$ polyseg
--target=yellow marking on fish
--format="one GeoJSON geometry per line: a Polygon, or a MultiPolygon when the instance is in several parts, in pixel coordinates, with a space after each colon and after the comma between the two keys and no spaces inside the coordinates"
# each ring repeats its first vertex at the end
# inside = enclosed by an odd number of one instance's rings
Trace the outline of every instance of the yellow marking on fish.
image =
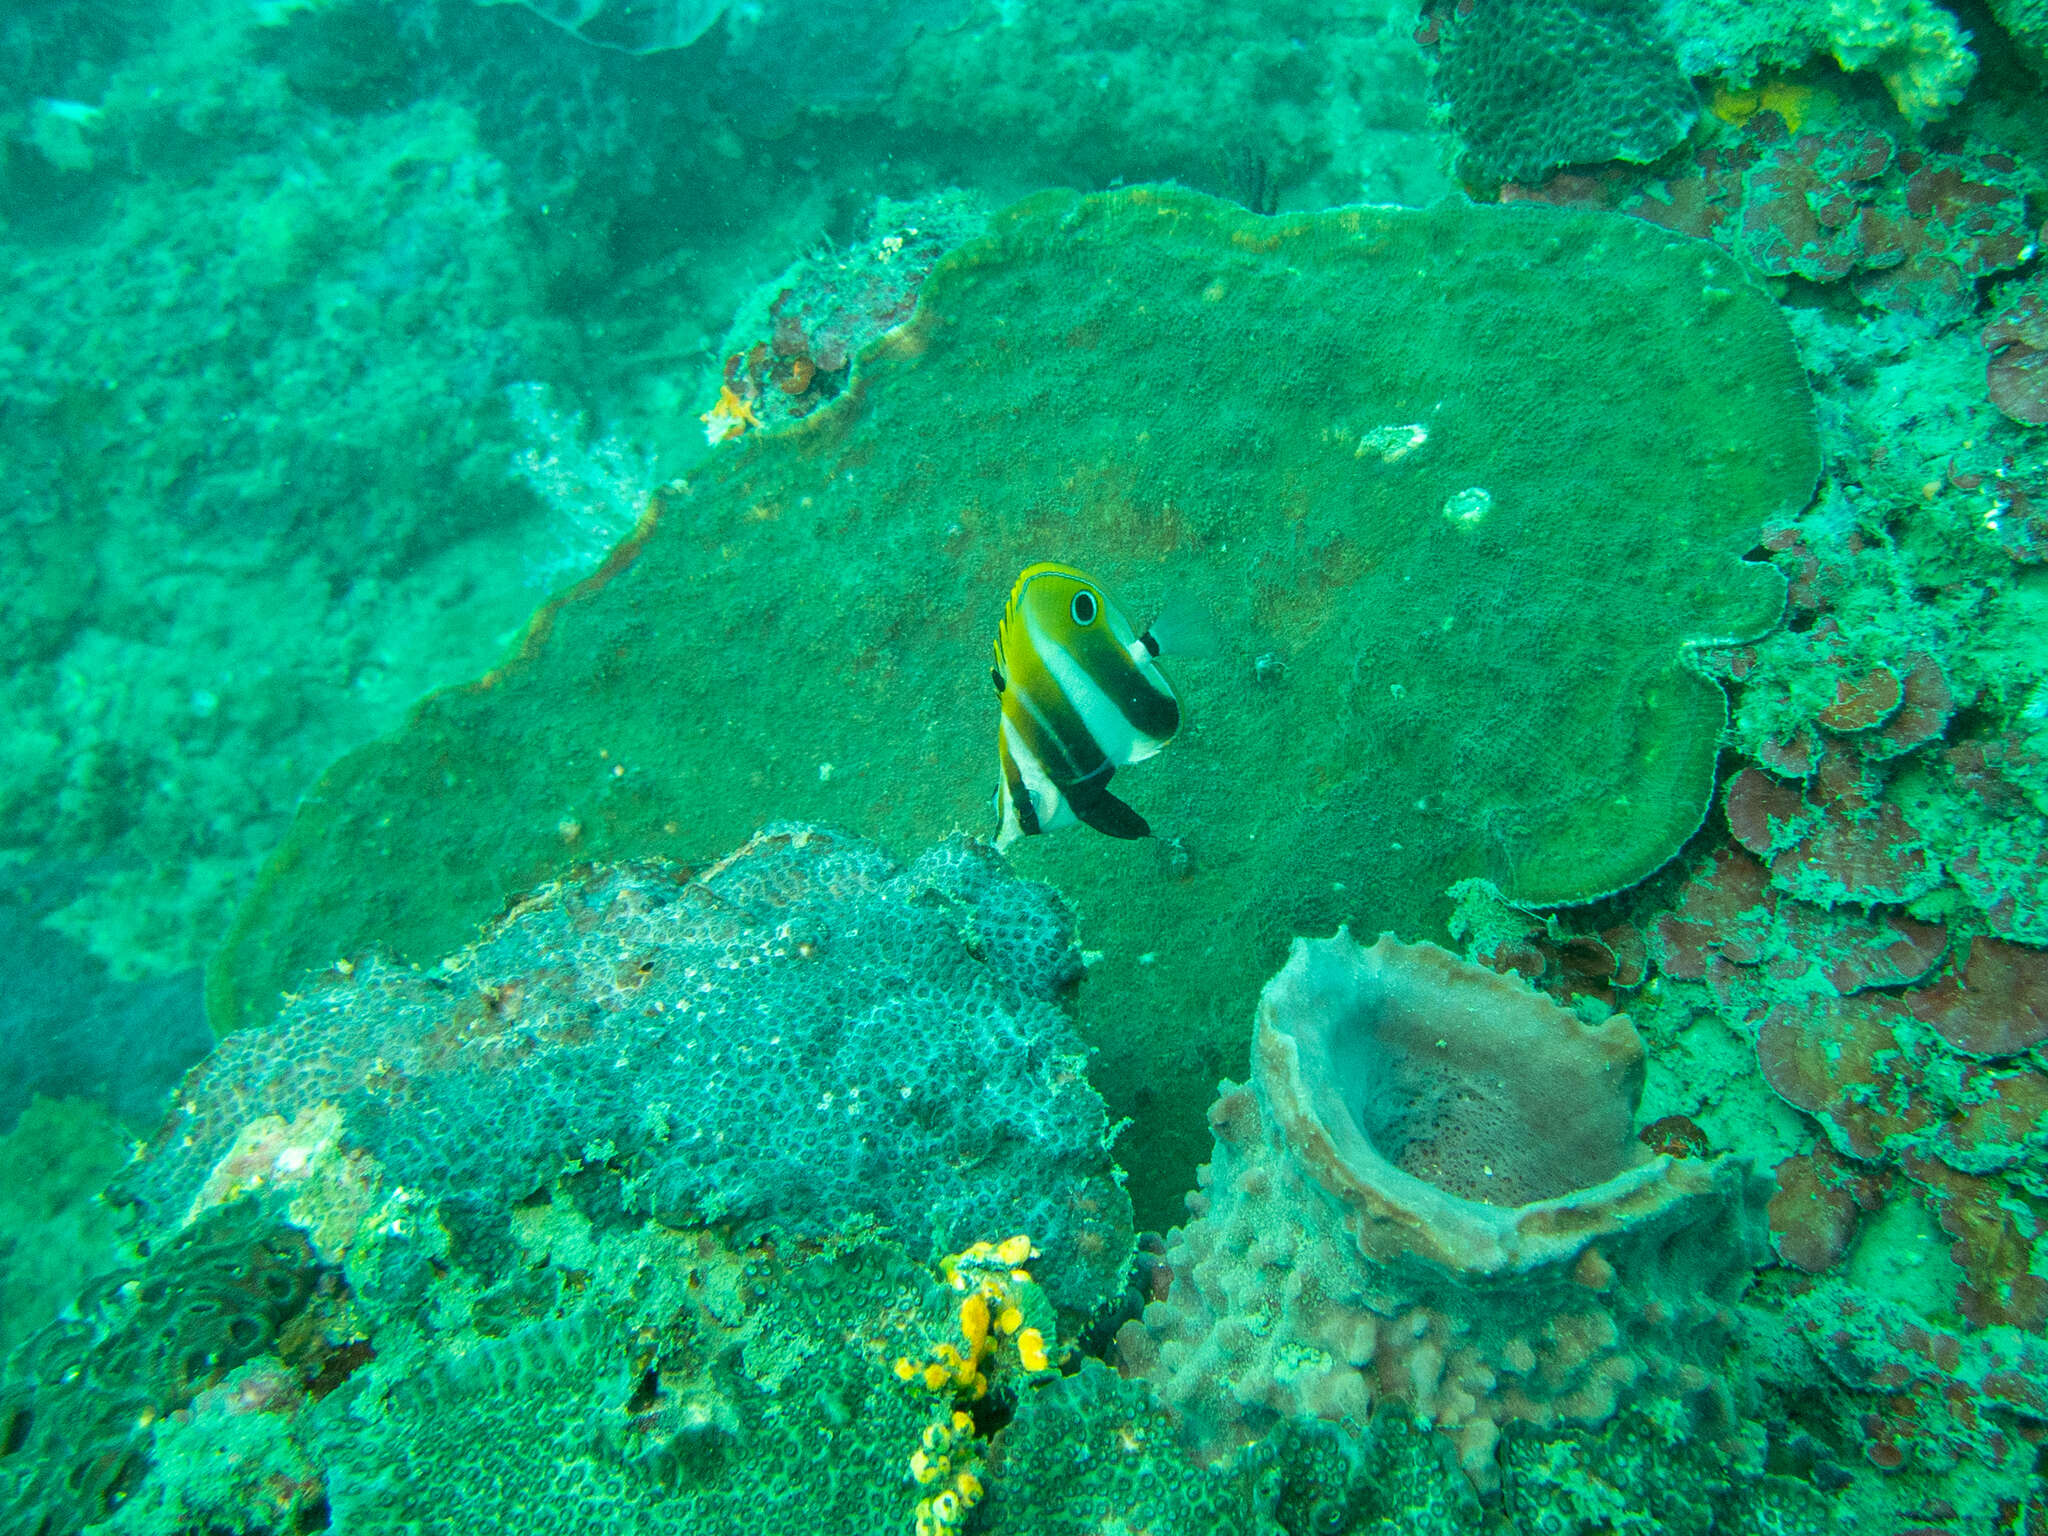
{"type": "Polygon", "coordinates": [[[1098,582],[1074,567],[1046,561],[1026,568],[1014,584],[995,638],[993,680],[999,696],[999,847],[1026,836],[1082,821],[1112,836],[1135,838],[1150,835],[1145,820],[1106,789],[1115,769],[1152,757],[1171,740],[1179,725],[1178,700],[1155,660],[1158,648],[1149,633],[1139,636],[1098,582]]]}

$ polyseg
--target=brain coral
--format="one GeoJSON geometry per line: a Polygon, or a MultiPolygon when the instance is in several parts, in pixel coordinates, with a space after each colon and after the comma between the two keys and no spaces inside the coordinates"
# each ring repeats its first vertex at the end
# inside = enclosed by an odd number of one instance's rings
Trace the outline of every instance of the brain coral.
{"type": "MultiPolygon", "coordinates": [[[[256,1183],[274,1187],[349,1158],[355,1184],[406,1190],[414,1206],[428,1200],[471,1255],[488,1255],[508,1209],[578,1163],[610,1165],[624,1176],[628,1206],[676,1226],[714,1222],[824,1236],[865,1215],[917,1242],[961,1248],[988,1231],[1032,1233],[1060,1301],[1085,1308],[1117,1280],[1128,1243],[1129,1208],[1108,1159],[1103,1104],[1084,1079],[1085,1054],[1057,1000],[1079,969],[1067,913],[1049,889],[1013,878],[985,846],[955,839],[901,870],[869,844],[811,828],[767,830],[697,880],[662,864],[595,869],[524,898],[474,946],[428,975],[367,961],[321,977],[272,1028],[235,1036],[194,1072],[148,1156],[124,1178],[119,1192],[162,1223],[256,1183]]],[[[294,1209],[321,1231],[310,1192],[294,1209]]]]}
{"type": "Polygon", "coordinates": [[[1493,1485],[1498,1437],[1514,1421],[1541,1427],[1604,1422],[1630,1392],[1686,1398],[1703,1433],[1727,1427],[1728,1406],[1715,1371],[1734,1301],[1762,1256],[1764,1183],[1744,1160],[1653,1157],[1633,1135],[1644,1068],[1642,1042],[1624,1015],[1592,1027],[1517,981],[1462,962],[1434,945],[1404,946],[1388,936],[1366,950],[1342,932],[1329,941],[1301,940],[1260,1001],[1251,1085],[1227,1088],[1210,1112],[1218,1141],[1187,1227],[1169,1239],[1170,1292],[1118,1336],[1127,1371],[1151,1377],[1183,1416],[1186,1435],[1211,1458],[1258,1438],[1279,1418],[1314,1416],[1362,1429],[1378,1402],[1395,1400],[1454,1440],[1460,1465],[1479,1487],[1493,1485]]]}
{"type": "Polygon", "coordinates": [[[1700,112],[1697,93],[1682,71],[1652,0],[1484,0],[1475,4],[1444,0],[1428,7],[1419,37],[1433,56],[1432,92],[1464,150],[1470,172],[1513,181],[1538,181],[1559,165],[1623,160],[1638,163],[1652,162],[1682,142],[1700,112]]]}
{"type": "Polygon", "coordinates": [[[1120,1144],[1164,1222],[1206,1141],[1199,1115],[1263,980],[1301,930],[1441,932],[1451,881],[1481,875],[1527,904],[1583,900],[1632,883],[1670,857],[1706,814],[1726,707],[1720,687],[1686,664],[1699,642],[1763,633],[1782,610],[1783,577],[1745,559],[1766,518],[1807,500],[1818,468],[1810,400],[1781,314],[1726,253],[1631,218],[1533,207],[1366,208],[1270,220],[1179,190],[1136,189],[1092,197],[1048,192],[1010,209],[931,272],[914,318],[856,359],[845,394],[787,429],[730,440],[652,508],[641,537],[536,622],[506,666],[423,704],[406,730],[339,763],[310,797],[209,978],[218,1027],[263,1023],[296,977],[377,942],[421,962],[456,949],[507,900],[575,859],[712,858],[777,816],[829,821],[905,848],[988,823],[995,715],[986,659],[1015,572],[1039,558],[1083,562],[1139,615],[1174,590],[1212,614],[1221,647],[1174,664],[1187,728],[1129,789],[1162,837],[1130,846],[1078,834],[1028,840],[1012,857],[1074,902],[1101,957],[1078,1004],[1106,1097],[1139,1122],[1120,1144]]]}
{"type": "Polygon", "coordinates": [[[149,1473],[155,1425],[242,1363],[275,1347],[282,1329],[306,1307],[318,1277],[318,1265],[302,1233],[269,1218],[252,1200],[215,1210],[151,1254],[138,1269],[104,1274],[93,1283],[72,1316],[44,1325],[13,1354],[0,1385],[0,1530],[61,1536],[106,1520],[149,1473]]]}

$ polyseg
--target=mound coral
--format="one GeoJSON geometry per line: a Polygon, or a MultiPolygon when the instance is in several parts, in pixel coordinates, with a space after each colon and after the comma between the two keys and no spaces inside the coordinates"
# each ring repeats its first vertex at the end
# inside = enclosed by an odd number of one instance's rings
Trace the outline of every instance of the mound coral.
{"type": "Polygon", "coordinates": [[[1617,160],[1651,162],[1680,144],[1699,113],[1698,96],[1679,66],[1654,4],[1647,0],[1605,0],[1594,5],[1575,0],[1440,0],[1424,6],[1418,38],[1432,59],[1432,94],[1464,150],[1469,174],[1520,181],[1540,178],[1556,166],[1617,160]]]}
{"type": "Polygon", "coordinates": [[[508,899],[574,859],[711,858],[775,816],[834,821],[898,846],[925,846],[988,815],[994,717],[981,656],[1015,570],[1053,555],[1082,560],[1141,610],[1173,586],[1212,615],[1223,644],[1174,672],[1200,733],[1149,770],[1171,818],[1151,844],[1050,836],[1015,856],[1088,912],[1101,964],[1079,1004],[1105,1095],[1138,1122],[1125,1141],[1163,1220],[1199,1147],[1214,1072],[1191,1026],[1223,1048],[1293,933],[1311,924],[1440,933],[1451,880],[1484,874],[1517,901],[1583,900],[1631,883],[1669,859],[1708,811],[1725,706],[1720,687],[1684,664],[1698,644],[1761,634],[1781,611],[1783,579],[1744,558],[1763,524],[1809,496],[1817,466],[1809,398],[1781,315],[1724,254],[1635,220],[1534,208],[1374,208],[1266,220],[1187,192],[1135,189],[1091,198],[1050,192],[1011,209],[930,273],[915,317],[857,359],[840,400],[783,430],[746,434],[657,501],[644,541],[537,619],[516,659],[477,685],[435,696],[404,731],[333,768],[250,903],[209,978],[219,1028],[267,1021],[280,988],[376,941],[420,962],[456,949],[508,899]],[[1442,508],[1477,486],[1488,511],[1454,524],[1442,508]],[[1249,942],[1172,941],[1230,926],[1249,942]]]}
{"type": "Polygon", "coordinates": [[[1116,1284],[1129,1240],[1128,1206],[1106,1154],[1107,1123],[1059,998],[1080,967],[1066,911],[1047,888],[1015,879],[986,847],[955,839],[902,870],[865,842],[810,828],[771,828],[697,879],[659,864],[597,869],[527,896],[476,945],[425,976],[370,960],[334,968],[294,1002],[276,1028],[237,1035],[192,1075],[179,1108],[117,1191],[162,1226],[253,1187],[272,1191],[332,1249],[345,1252],[399,1186],[415,1223],[430,1209],[456,1238],[459,1261],[498,1279],[508,1209],[580,1166],[608,1167],[623,1179],[626,1207],[677,1228],[711,1221],[817,1239],[865,1217],[920,1243],[1026,1224],[1039,1237],[1061,1304],[1085,1309],[1116,1284]]]}
{"type": "Polygon", "coordinates": [[[1633,1118],[1643,1079],[1643,1045],[1624,1015],[1592,1027],[1515,980],[1388,936],[1366,950],[1342,932],[1329,941],[1302,941],[1260,999],[1251,1084],[1227,1088],[1211,1111],[1217,1150],[1189,1204],[1195,1219],[1168,1241],[1171,1290],[1118,1336],[1127,1370],[1155,1380],[1195,1446],[1212,1458],[1257,1438],[1281,1417],[1319,1417],[1361,1429],[1379,1401],[1396,1401],[1455,1441],[1459,1464],[1478,1487],[1494,1485],[1496,1442],[1512,1423],[1544,1428],[1604,1422],[1631,1393],[1686,1399],[1707,1436],[1729,1427],[1728,1404],[1717,1368],[1734,1300],[1762,1252],[1764,1185],[1744,1159],[1654,1156],[1638,1142],[1633,1118]]]}
{"type": "MultiPolygon", "coordinates": [[[[655,1304],[664,1287],[599,1268],[582,1305],[476,1342],[466,1353],[380,1357],[299,1418],[299,1432],[322,1466],[335,1530],[485,1530],[515,1535],[722,1536],[759,1528],[911,1534],[918,1490],[904,1467],[904,1450],[920,1441],[921,1407],[887,1380],[881,1353],[906,1342],[901,1328],[922,1313],[930,1277],[889,1244],[802,1259],[777,1259],[770,1250],[725,1256],[743,1262],[744,1287],[708,1305],[717,1318],[655,1304]],[[621,1306],[643,1320],[638,1328],[620,1321],[621,1306]],[[629,1302],[613,1288],[623,1283],[640,1293],[629,1302]]],[[[633,1249],[657,1269],[668,1243],[633,1249]]]]}

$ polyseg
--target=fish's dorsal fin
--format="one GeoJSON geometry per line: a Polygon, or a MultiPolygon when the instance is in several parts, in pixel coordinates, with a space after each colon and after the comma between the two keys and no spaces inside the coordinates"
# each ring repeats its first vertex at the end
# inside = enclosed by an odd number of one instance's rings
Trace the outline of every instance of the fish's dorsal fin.
{"type": "Polygon", "coordinates": [[[1082,822],[1100,832],[1121,839],[1142,839],[1152,835],[1149,825],[1139,813],[1098,784],[1075,785],[1066,791],[1066,799],[1075,816],[1082,822]]]}

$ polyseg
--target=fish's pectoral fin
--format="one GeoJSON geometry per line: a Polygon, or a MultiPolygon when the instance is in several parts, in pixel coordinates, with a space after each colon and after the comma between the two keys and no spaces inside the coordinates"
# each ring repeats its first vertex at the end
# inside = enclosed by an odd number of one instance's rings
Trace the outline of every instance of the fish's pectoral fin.
{"type": "Polygon", "coordinates": [[[1099,785],[1073,786],[1066,791],[1067,803],[1079,820],[1104,834],[1121,839],[1142,839],[1152,835],[1149,825],[1139,813],[1099,785]]]}

